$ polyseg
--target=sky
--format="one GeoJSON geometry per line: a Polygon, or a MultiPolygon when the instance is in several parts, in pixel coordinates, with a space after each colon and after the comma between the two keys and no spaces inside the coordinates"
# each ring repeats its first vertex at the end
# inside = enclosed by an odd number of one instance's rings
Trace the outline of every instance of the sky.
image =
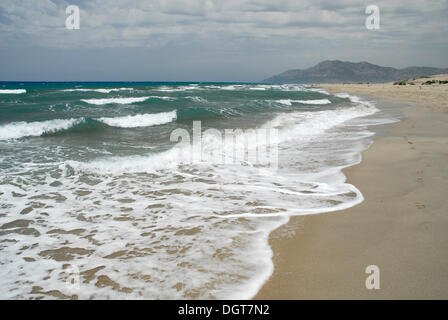
{"type": "Polygon", "coordinates": [[[308,68],[324,60],[365,61],[385,66],[399,67],[416,66],[448,67],[448,0],[411,0],[407,1],[385,0],[340,0],[144,0],[0,0],[0,80],[5,81],[235,81],[247,82],[259,81],[289,69],[308,68]],[[80,8],[80,29],[74,30],[66,29],[66,7],[74,4],[80,8]],[[366,6],[374,4],[380,9],[380,29],[366,29],[366,6]]]}

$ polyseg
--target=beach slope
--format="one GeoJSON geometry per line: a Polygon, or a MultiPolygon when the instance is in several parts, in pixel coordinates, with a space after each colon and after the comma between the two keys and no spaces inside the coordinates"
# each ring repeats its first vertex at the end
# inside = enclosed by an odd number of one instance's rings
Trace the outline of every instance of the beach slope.
{"type": "Polygon", "coordinates": [[[407,118],[394,125],[366,151],[360,164],[343,170],[349,183],[353,184],[363,193],[365,200],[359,205],[343,211],[325,214],[295,217],[288,224],[271,233],[270,242],[274,252],[274,273],[254,299],[448,299],[448,206],[447,201],[448,179],[448,84],[439,84],[438,80],[448,80],[448,75],[439,75],[434,77],[412,80],[406,85],[395,85],[391,83],[374,84],[318,85],[331,92],[343,92],[365,96],[377,101],[378,106],[389,103],[402,106],[407,118]],[[368,265],[377,265],[380,271],[380,290],[367,290],[365,283],[368,276],[365,271],[368,265]],[[433,79],[437,82],[430,84],[422,84],[433,79]]]}

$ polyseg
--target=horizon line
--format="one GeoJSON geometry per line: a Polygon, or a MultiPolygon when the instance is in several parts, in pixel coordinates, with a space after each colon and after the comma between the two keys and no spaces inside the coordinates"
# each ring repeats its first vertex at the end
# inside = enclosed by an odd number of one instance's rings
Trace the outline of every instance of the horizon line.
{"type": "Polygon", "coordinates": [[[258,83],[262,81],[181,81],[159,80],[140,80],[136,81],[132,80],[0,80],[0,82],[21,83],[100,83],[98,82],[105,83],[127,82],[132,83],[199,83],[197,84],[206,83],[240,83],[245,84],[258,83]]]}

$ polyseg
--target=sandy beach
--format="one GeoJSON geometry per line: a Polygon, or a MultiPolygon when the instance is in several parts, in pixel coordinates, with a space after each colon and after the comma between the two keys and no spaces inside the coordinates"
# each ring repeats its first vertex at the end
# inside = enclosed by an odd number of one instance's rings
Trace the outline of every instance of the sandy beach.
{"type": "Polygon", "coordinates": [[[440,75],[435,77],[412,80],[413,85],[373,84],[362,84],[316,85],[332,92],[345,92],[366,97],[377,102],[379,108],[383,104],[390,104],[403,109],[406,117],[396,124],[388,126],[386,132],[376,139],[373,145],[363,153],[363,159],[360,164],[344,170],[348,182],[354,184],[363,194],[365,199],[361,204],[346,210],[324,214],[294,217],[289,223],[271,234],[270,241],[274,254],[275,272],[254,299],[448,299],[448,207],[446,200],[448,185],[448,84],[422,85],[429,80],[448,80],[448,75],[440,75]],[[364,271],[368,265],[377,265],[380,270],[380,290],[366,290],[365,281],[368,275],[364,271]]]}

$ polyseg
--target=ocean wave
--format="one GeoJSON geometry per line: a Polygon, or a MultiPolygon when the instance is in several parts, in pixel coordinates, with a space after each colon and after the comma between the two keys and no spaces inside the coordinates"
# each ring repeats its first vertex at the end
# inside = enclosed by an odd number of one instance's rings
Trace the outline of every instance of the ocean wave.
{"type": "Polygon", "coordinates": [[[357,96],[348,94],[349,93],[337,93],[333,95],[340,98],[342,98],[349,99],[352,103],[357,104],[367,105],[372,106],[373,104],[368,101],[366,101],[357,96]]]}
{"type": "MultiPolygon", "coordinates": [[[[210,159],[222,153],[223,157],[232,156],[235,146],[233,142],[226,144],[226,140],[222,143],[213,136],[203,136],[201,155],[194,154],[195,150],[188,147],[179,148],[175,147],[164,152],[145,156],[115,157],[84,163],[70,161],[71,166],[82,171],[110,174],[120,174],[126,172],[153,172],[158,170],[171,169],[183,164],[190,163],[191,159],[210,159]]],[[[291,112],[278,114],[274,119],[265,123],[261,128],[266,129],[274,128],[278,130],[278,137],[270,140],[268,144],[277,144],[294,140],[301,141],[308,141],[309,137],[323,134],[328,130],[356,118],[372,115],[379,110],[369,102],[359,100],[359,104],[355,107],[309,112],[291,112]]],[[[199,115],[202,118],[206,116],[205,112],[214,114],[213,110],[199,109],[184,109],[178,110],[178,119],[197,119],[199,115]]],[[[256,148],[265,143],[257,140],[250,131],[239,134],[238,139],[245,141],[252,147],[256,148]]],[[[351,98],[356,100],[356,96],[351,98]]]]}
{"type": "Polygon", "coordinates": [[[219,108],[205,107],[192,107],[188,108],[184,108],[178,109],[177,114],[177,121],[191,121],[213,119],[218,119],[229,118],[229,117],[241,115],[241,112],[231,107],[223,107],[219,108]]]}
{"type": "Polygon", "coordinates": [[[241,85],[226,85],[228,86],[224,86],[220,87],[221,90],[225,90],[232,91],[237,90],[245,86],[241,85]]]}
{"type": "Polygon", "coordinates": [[[140,114],[132,116],[116,117],[103,117],[96,120],[100,121],[110,126],[125,128],[146,127],[164,124],[171,122],[176,120],[177,114],[175,109],[174,111],[161,113],[151,114],[140,114]]]}
{"type": "Polygon", "coordinates": [[[159,99],[161,100],[172,101],[177,99],[172,97],[166,96],[149,96],[149,98],[154,99],[159,99]]]}
{"type": "Polygon", "coordinates": [[[24,89],[0,89],[0,94],[21,94],[26,93],[26,90],[24,89]]]}
{"type": "Polygon", "coordinates": [[[302,112],[282,113],[263,126],[266,127],[271,127],[279,129],[280,133],[280,140],[284,141],[297,139],[303,137],[305,138],[311,135],[315,135],[320,134],[331,128],[332,128],[352,119],[367,116],[376,113],[377,109],[373,107],[364,105],[361,105],[356,107],[322,111],[310,112],[302,112]]]}
{"type": "MultiPolygon", "coordinates": [[[[11,211],[20,212],[30,206],[29,202],[38,197],[43,206],[33,206],[33,214],[43,217],[36,227],[43,236],[37,237],[10,234],[11,239],[19,241],[25,246],[23,256],[38,256],[44,252],[54,252],[56,243],[70,242],[79,231],[77,247],[83,247],[88,254],[72,254],[71,261],[83,271],[101,265],[101,269],[92,281],[84,281],[82,290],[78,293],[80,299],[248,299],[253,297],[273,272],[272,251],[268,241],[270,232],[287,222],[291,216],[314,214],[344,209],[360,203],[364,196],[352,185],[348,184],[341,170],[360,161],[360,152],[366,148],[364,128],[352,126],[365,124],[362,119],[349,121],[376,112],[374,105],[354,97],[347,97],[355,104],[336,109],[307,112],[302,110],[274,115],[274,120],[266,120],[265,127],[279,129],[278,140],[268,141],[279,145],[279,168],[273,169],[248,165],[220,165],[200,158],[198,153],[236,155],[240,149],[257,148],[264,142],[247,131],[236,134],[235,144],[220,140],[213,133],[207,136],[205,130],[200,151],[187,145],[177,145],[166,151],[124,156],[95,154],[95,159],[83,158],[78,161],[63,159],[52,164],[58,175],[50,175],[47,171],[36,170],[30,180],[22,174],[10,184],[6,184],[0,195],[2,202],[11,204],[11,211]],[[115,284],[98,289],[97,284],[106,273],[115,284]],[[27,197],[16,197],[14,193],[25,193],[27,197]],[[51,217],[38,213],[51,212],[51,217]],[[191,163],[192,156],[199,160],[191,163]],[[33,180],[35,175],[43,179],[33,180]],[[37,241],[40,247],[32,246],[37,241]]],[[[40,267],[41,261],[26,261],[17,255],[13,241],[5,252],[10,260],[8,277],[0,277],[3,298],[37,297],[24,286],[25,279],[46,292],[57,290],[66,295],[72,294],[60,273],[66,261],[56,261],[53,254],[48,256],[53,271],[40,267]]],[[[295,231],[287,227],[281,234],[288,237],[295,231]]],[[[2,217],[1,225],[10,222],[9,217],[2,217]]],[[[210,108],[215,112],[224,109],[210,108]]]]}
{"type": "Polygon", "coordinates": [[[185,98],[189,99],[195,102],[203,103],[207,103],[208,101],[207,99],[197,96],[186,96],[185,98]]]}
{"type": "Polygon", "coordinates": [[[139,97],[119,98],[114,98],[94,99],[82,99],[80,100],[89,104],[99,105],[112,104],[130,104],[140,102],[142,102],[149,99],[150,97],[148,96],[144,96],[146,97],[139,97]]]}
{"type": "Polygon", "coordinates": [[[301,91],[308,91],[306,90],[305,90],[305,86],[300,84],[284,84],[280,85],[269,85],[270,89],[289,92],[294,91],[294,92],[301,91]]]}
{"type": "MultiPolygon", "coordinates": [[[[332,110],[326,110],[311,112],[300,112],[282,113],[278,115],[272,120],[266,123],[263,127],[274,127],[280,129],[284,139],[288,140],[303,135],[307,135],[318,134],[352,119],[368,116],[378,112],[378,110],[373,103],[363,100],[356,96],[351,95],[344,93],[339,94],[335,94],[335,96],[343,98],[348,98],[355,106],[349,108],[345,107],[332,110]]],[[[312,101],[318,101],[318,104],[326,104],[332,102],[324,98],[319,100],[304,100],[308,104],[312,101]]],[[[294,102],[302,100],[290,100],[294,102]]],[[[285,103],[289,103],[288,99],[285,103]]]]}
{"type": "Polygon", "coordinates": [[[330,95],[330,93],[325,90],[321,88],[311,87],[309,86],[305,86],[304,89],[304,91],[315,92],[322,93],[320,94],[330,95]]]}
{"type": "Polygon", "coordinates": [[[116,88],[106,89],[102,88],[96,89],[78,88],[80,89],[65,89],[61,91],[66,92],[92,92],[107,93],[119,91],[131,91],[135,89],[131,88],[116,88]]]}
{"type": "Polygon", "coordinates": [[[181,92],[191,90],[199,90],[203,88],[197,85],[193,84],[192,85],[175,87],[162,86],[155,90],[162,92],[181,92]]]}
{"type": "Polygon", "coordinates": [[[58,119],[42,121],[30,122],[15,122],[0,126],[0,140],[18,139],[23,137],[36,136],[40,136],[47,133],[53,133],[59,131],[66,130],[81,123],[86,120],[83,118],[73,118],[69,119],[58,119]]]}
{"type": "Polygon", "coordinates": [[[277,100],[278,103],[290,106],[294,103],[306,104],[313,105],[318,105],[331,104],[331,101],[327,99],[323,99],[305,100],[301,100],[283,99],[279,99],[281,100],[277,100]]]}

